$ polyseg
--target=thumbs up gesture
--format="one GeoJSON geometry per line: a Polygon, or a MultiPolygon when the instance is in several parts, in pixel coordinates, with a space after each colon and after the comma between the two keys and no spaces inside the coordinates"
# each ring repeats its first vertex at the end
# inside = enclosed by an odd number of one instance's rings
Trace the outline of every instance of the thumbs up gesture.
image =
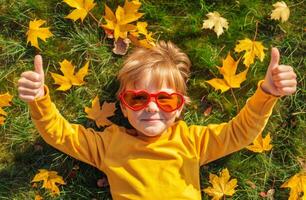
{"type": "Polygon", "coordinates": [[[33,99],[38,98],[44,96],[44,73],[43,69],[42,58],[40,55],[36,55],[34,61],[34,67],[35,67],[34,71],[28,71],[21,73],[21,77],[18,81],[18,89],[19,97],[22,101],[27,102],[35,101],[33,99]]]}
{"type": "Polygon", "coordinates": [[[271,53],[271,58],[270,63],[263,82],[260,87],[267,93],[271,94],[275,96],[283,96],[293,94],[296,90],[297,83],[296,79],[296,75],[291,66],[285,65],[280,65],[279,62],[280,58],[280,54],[277,48],[272,48],[271,53]]]}

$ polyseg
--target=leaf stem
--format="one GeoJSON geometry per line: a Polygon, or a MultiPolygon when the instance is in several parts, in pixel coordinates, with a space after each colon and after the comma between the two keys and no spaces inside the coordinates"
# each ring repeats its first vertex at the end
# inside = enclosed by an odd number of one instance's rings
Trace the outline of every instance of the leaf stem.
{"type": "Polygon", "coordinates": [[[258,29],[258,23],[260,22],[256,21],[256,27],[255,34],[253,40],[254,42],[256,40],[258,29]]]}
{"type": "Polygon", "coordinates": [[[89,14],[98,24],[98,26],[100,26],[100,22],[90,11],[89,14]]]}
{"type": "Polygon", "coordinates": [[[231,92],[236,104],[237,108],[237,113],[238,113],[240,109],[239,106],[238,102],[236,98],[232,88],[230,88],[231,92]]]}

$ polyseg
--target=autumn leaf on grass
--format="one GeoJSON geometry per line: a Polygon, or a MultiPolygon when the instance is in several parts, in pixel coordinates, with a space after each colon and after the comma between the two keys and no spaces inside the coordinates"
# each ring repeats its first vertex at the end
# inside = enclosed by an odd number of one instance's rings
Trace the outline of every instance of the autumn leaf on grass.
{"type": "Polygon", "coordinates": [[[249,150],[254,152],[261,153],[265,151],[270,151],[272,149],[272,145],[270,144],[271,140],[270,134],[269,132],[265,138],[262,137],[262,133],[260,133],[255,139],[253,142],[253,145],[250,145],[246,147],[249,150]]]}
{"type": "Polygon", "coordinates": [[[57,172],[55,171],[50,171],[43,169],[39,169],[39,173],[37,173],[31,182],[36,182],[43,181],[42,189],[43,188],[45,188],[51,191],[51,195],[53,196],[55,195],[59,195],[60,193],[58,186],[55,184],[59,184],[63,185],[66,184],[61,176],[57,175],[57,172]]]}
{"type": "Polygon", "coordinates": [[[210,12],[206,15],[208,18],[208,19],[203,21],[203,24],[202,29],[213,29],[215,33],[216,33],[218,37],[224,32],[223,29],[228,29],[228,24],[227,19],[224,18],[220,16],[220,14],[218,12],[214,11],[215,12],[210,12]],[[214,30],[213,28],[214,26],[214,30]]]}
{"type": "Polygon", "coordinates": [[[236,45],[235,50],[235,51],[239,53],[240,52],[245,51],[245,53],[243,57],[245,66],[248,67],[252,64],[254,63],[254,59],[256,55],[262,62],[265,56],[264,51],[266,48],[262,44],[262,42],[254,41],[251,40],[247,38],[243,40],[239,40],[239,44],[236,45]]]}
{"type": "Polygon", "coordinates": [[[306,171],[301,171],[303,172],[298,173],[293,176],[287,181],[283,184],[282,183],[281,188],[290,188],[290,195],[288,200],[306,200],[306,171]]]}
{"type": "Polygon", "coordinates": [[[115,103],[108,103],[104,102],[101,109],[100,102],[98,96],[96,96],[92,102],[92,108],[86,107],[85,106],[85,111],[88,115],[86,117],[95,121],[95,122],[98,127],[110,125],[113,123],[107,119],[109,117],[114,115],[114,111],[116,110],[115,105],[115,103]]]}
{"type": "Polygon", "coordinates": [[[50,32],[49,27],[45,27],[43,28],[39,27],[41,26],[47,21],[43,20],[38,20],[34,19],[34,21],[30,21],[28,31],[26,32],[27,38],[27,43],[31,42],[31,46],[33,46],[39,49],[40,49],[38,43],[38,38],[43,39],[41,40],[46,41],[46,39],[54,35],[50,32]]]}
{"type": "Polygon", "coordinates": [[[220,89],[222,93],[230,89],[231,88],[239,88],[241,83],[245,80],[246,80],[247,69],[242,72],[238,74],[235,74],[236,72],[239,61],[235,61],[231,56],[229,53],[224,61],[223,59],[223,65],[221,68],[217,67],[219,68],[219,72],[223,75],[224,79],[215,78],[205,82],[209,83],[209,84],[217,90],[220,89]]]}
{"type": "Polygon", "coordinates": [[[70,61],[65,60],[61,62],[60,63],[61,68],[60,69],[64,75],[64,76],[54,73],[51,72],[51,76],[52,76],[55,82],[54,84],[58,84],[61,86],[55,90],[58,90],[65,91],[71,88],[73,84],[74,85],[79,86],[84,84],[85,83],[84,78],[87,74],[88,73],[88,69],[89,61],[75,74],[74,73],[75,68],[70,61]]]}
{"type": "Polygon", "coordinates": [[[148,48],[155,46],[155,42],[154,44],[155,39],[152,36],[152,32],[148,32],[147,27],[148,26],[147,22],[137,22],[137,30],[135,31],[131,31],[131,35],[129,37],[130,40],[137,46],[148,48]],[[144,37],[144,39],[137,39],[140,37],[144,37]]]}
{"type": "Polygon", "coordinates": [[[7,114],[2,108],[6,106],[11,106],[11,104],[10,103],[13,97],[14,96],[11,96],[8,92],[4,94],[0,94],[0,120],[0,125],[3,125],[5,120],[5,119],[3,116],[5,116],[7,116],[7,114]],[[2,116],[1,115],[4,115],[2,116]]]}
{"type": "Polygon", "coordinates": [[[226,195],[231,196],[235,193],[235,189],[237,186],[237,179],[234,179],[230,180],[230,177],[228,169],[226,168],[227,169],[223,169],[220,176],[218,177],[217,175],[209,173],[209,181],[212,185],[212,187],[208,187],[203,190],[204,192],[213,197],[213,200],[218,200],[224,196],[226,195]]]}
{"type": "Polygon", "coordinates": [[[288,20],[290,14],[290,10],[289,9],[284,1],[280,1],[282,2],[277,2],[272,6],[275,8],[272,12],[271,15],[271,19],[277,20],[281,20],[281,22],[284,22],[288,20]]]}
{"type": "Polygon", "coordinates": [[[43,200],[43,199],[38,193],[37,195],[36,193],[35,198],[34,200],[43,200]]]}
{"type": "Polygon", "coordinates": [[[90,10],[93,9],[96,4],[95,2],[94,4],[94,0],[62,0],[71,7],[76,8],[70,14],[65,17],[71,19],[75,21],[79,19],[81,19],[82,22],[84,19],[87,15],[90,10]]]}
{"type": "Polygon", "coordinates": [[[137,20],[144,15],[142,14],[144,13],[138,13],[138,8],[139,8],[141,4],[140,2],[135,0],[130,2],[126,0],[125,3],[124,7],[118,6],[114,15],[113,11],[106,5],[105,6],[105,16],[103,16],[107,24],[103,24],[102,27],[109,35],[111,30],[112,31],[115,39],[117,41],[119,37],[123,39],[127,38],[127,33],[132,30],[136,30],[136,25],[128,24],[137,20]]]}

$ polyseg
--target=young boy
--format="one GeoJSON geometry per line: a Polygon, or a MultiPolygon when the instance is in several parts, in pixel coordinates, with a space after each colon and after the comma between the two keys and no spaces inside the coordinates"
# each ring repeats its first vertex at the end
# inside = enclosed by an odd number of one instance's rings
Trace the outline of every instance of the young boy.
{"type": "Polygon", "coordinates": [[[119,200],[130,199],[152,200],[161,199],[173,200],[184,199],[201,199],[199,176],[200,166],[241,149],[250,144],[253,140],[264,128],[278,97],[293,94],[296,90],[296,76],[291,66],[278,65],[280,55],[276,48],[272,48],[271,61],[264,80],[259,82],[258,87],[254,95],[247,100],[246,104],[237,116],[227,123],[204,126],[193,125],[189,126],[182,120],[177,120],[186,102],[188,102],[186,83],[191,63],[186,55],[172,43],[161,41],[153,49],[136,48],[128,57],[119,73],[120,88],[118,92],[122,112],[135,129],[128,129],[114,125],[107,128],[102,132],[98,132],[78,124],[72,124],[65,120],[50,99],[48,87],[44,83],[44,74],[41,56],[36,56],[34,62],[35,70],[22,73],[18,85],[19,96],[23,101],[28,102],[32,119],[39,132],[46,142],[69,155],[98,168],[107,175],[109,182],[113,199],[119,200]]]}

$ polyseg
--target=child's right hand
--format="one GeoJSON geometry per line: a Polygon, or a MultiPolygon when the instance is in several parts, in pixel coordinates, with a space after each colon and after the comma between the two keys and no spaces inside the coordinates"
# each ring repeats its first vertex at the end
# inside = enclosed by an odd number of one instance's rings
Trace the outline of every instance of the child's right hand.
{"type": "Polygon", "coordinates": [[[33,99],[38,98],[44,96],[44,74],[42,62],[42,58],[40,55],[36,55],[34,60],[34,64],[35,70],[33,71],[28,71],[21,73],[21,77],[18,81],[18,89],[19,97],[22,101],[27,102],[35,101],[33,99]]]}

